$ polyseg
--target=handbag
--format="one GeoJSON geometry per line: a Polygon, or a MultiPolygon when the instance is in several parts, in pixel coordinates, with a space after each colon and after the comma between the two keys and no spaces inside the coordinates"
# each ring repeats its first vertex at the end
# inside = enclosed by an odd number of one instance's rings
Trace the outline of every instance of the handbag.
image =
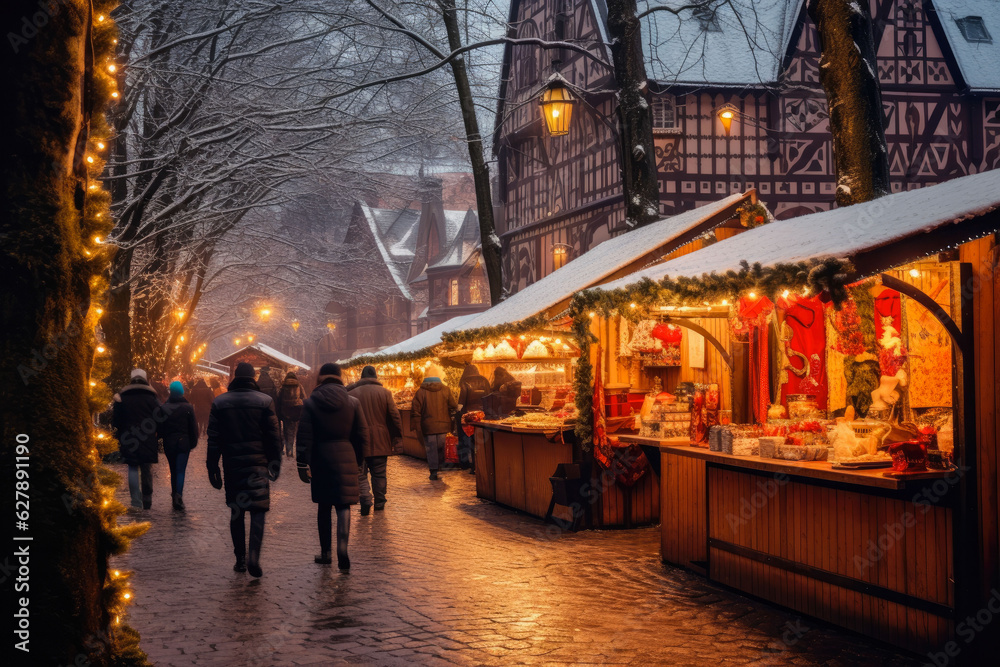
{"type": "Polygon", "coordinates": [[[445,438],[445,463],[458,463],[459,459],[457,445],[458,447],[458,440],[457,436],[451,433],[448,433],[445,438]]]}

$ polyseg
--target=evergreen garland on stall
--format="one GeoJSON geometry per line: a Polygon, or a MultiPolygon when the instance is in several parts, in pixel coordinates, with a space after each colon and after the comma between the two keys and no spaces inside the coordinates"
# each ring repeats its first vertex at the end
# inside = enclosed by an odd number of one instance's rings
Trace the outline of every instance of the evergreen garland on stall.
{"type": "Polygon", "coordinates": [[[342,364],[342,368],[352,368],[363,365],[396,364],[396,363],[427,359],[435,356],[434,351],[435,345],[411,352],[391,353],[372,353],[360,355],[352,358],[342,364]]]}
{"type": "Polygon", "coordinates": [[[527,333],[545,328],[549,320],[544,313],[540,313],[518,322],[445,333],[442,336],[442,341],[452,345],[473,346],[515,337],[527,333]]]}

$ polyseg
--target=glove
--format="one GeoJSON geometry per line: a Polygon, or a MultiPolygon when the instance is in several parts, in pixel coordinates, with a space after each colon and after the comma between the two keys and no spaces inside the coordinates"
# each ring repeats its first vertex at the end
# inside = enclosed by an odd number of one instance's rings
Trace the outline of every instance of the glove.
{"type": "Polygon", "coordinates": [[[213,468],[209,468],[208,471],[209,480],[212,486],[216,489],[222,489],[223,483],[221,471],[218,466],[213,468]]]}
{"type": "Polygon", "coordinates": [[[308,467],[298,467],[298,472],[300,480],[305,483],[311,483],[311,476],[308,467]]]}
{"type": "Polygon", "coordinates": [[[280,461],[274,461],[269,464],[267,468],[268,472],[268,476],[271,481],[275,481],[278,479],[280,472],[280,461]]]}

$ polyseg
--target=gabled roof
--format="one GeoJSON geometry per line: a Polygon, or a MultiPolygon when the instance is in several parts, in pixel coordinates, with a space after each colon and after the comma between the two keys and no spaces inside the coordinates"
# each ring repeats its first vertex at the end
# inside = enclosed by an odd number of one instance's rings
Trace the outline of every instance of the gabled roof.
{"type": "MultiPolygon", "coordinates": [[[[647,263],[656,261],[702,234],[734,216],[739,205],[755,197],[752,190],[657,221],[603,242],[559,269],[521,290],[462,326],[461,331],[517,323],[547,311],[553,317],[559,312],[551,312],[555,307],[568,301],[575,293],[614,278],[622,272],[640,269],[647,263]]],[[[697,257],[706,251],[702,250],[690,255],[697,257]]]]}
{"type": "Polygon", "coordinates": [[[387,244],[387,240],[383,235],[380,224],[384,226],[388,232],[400,218],[409,218],[417,215],[417,211],[389,211],[385,209],[374,209],[364,204],[359,202],[356,209],[362,219],[367,225],[381,259],[392,277],[395,284],[405,299],[413,300],[406,282],[406,272],[409,267],[409,261],[412,257],[412,251],[408,257],[405,253],[393,254],[394,247],[387,244]]]}
{"type": "MultiPolygon", "coordinates": [[[[781,73],[785,56],[788,51],[796,23],[802,12],[803,0],[728,0],[714,3],[713,11],[701,13],[691,9],[684,9],[675,14],[669,11],[654,11],[642,19],[642,38],[648,77],[664,85],[732,86],[741,87],[776,83],[781,73]]],[[[676,9],[693,4],[688,0],[638,0],[639,14],[652,7],[668,7],[676,9]]]]}
{"type": "Polygon", "coordinates": [[[956,179],[932,186],[889,195],[872,201],[789,219],[775,221],[707,248],[643,270],[595,288],[606,292],[635,283],[645,278],[657,281],[669,276],[675,279],[681,276],[696,278],[714,272],[739,271],[741,260],[764,267],[831,258],[852,261],[860,278],[946,249],[956,244],[984,236],[1000,229],[1000,169],[956,179]]]}
{"type": "Polygon", "coordinates": [[[310,366],[278,351],[260,342],[243,347],[221,359],[215,363],[227,365],[227,361],[248,350],[255,351],[283,365],[291,367],[297,367],[306,371],[310,370],[310,366]]]}
{"type": "Polygon", "coordinates": [[[954,56],[963,80],[972,92],[991,92],[1000,91],[1000,3],[995,0],[933,0],[933,11],[927,13],[931,16],[936,15],[951,51],[954,56]],[[963,34],[957,21],[968,17],[980,17],[991,39],[987,42],[969,41],[963,34]]]}
{"type": "Polygon", "coordinates": [[[423,204],[414,235],[415,251],[406,275],[408,283],[414,283],[426,279],[425,270],[450,254],[454,247],[455,239],[460,235],[471,210],[445,210],[440,201],[423,204]],[[428,256],[430,234],[432,229],[436,230],[439,246],[435,256],[428,256]]]}
{"type": "Polygon", "coordinates": [[[437,262],[427,267],[427,269],[456,268],[465,264],[472,256],[476,254],[481,244],[481,240],[478,217],[472,209],[466,212],[450,246],[437,262]]]}

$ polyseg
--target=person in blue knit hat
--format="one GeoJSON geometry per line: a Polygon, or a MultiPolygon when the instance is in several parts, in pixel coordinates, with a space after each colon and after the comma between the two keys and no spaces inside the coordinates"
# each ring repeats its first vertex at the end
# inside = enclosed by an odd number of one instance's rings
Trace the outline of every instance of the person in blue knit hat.
{"type": "Polygon", "coordinates": [[[165,418],[160,429],[160,434],[163,441],[164,452],[169,466],[173,508],[176,512],[185,510],[182,496],[186,469],[190,452],[197,445],[199,433],[198,426],[193,406],[187,401],[183,384],[179,381],[173,381],[169,386],[169,397],[163,408],[165,418]]]}

